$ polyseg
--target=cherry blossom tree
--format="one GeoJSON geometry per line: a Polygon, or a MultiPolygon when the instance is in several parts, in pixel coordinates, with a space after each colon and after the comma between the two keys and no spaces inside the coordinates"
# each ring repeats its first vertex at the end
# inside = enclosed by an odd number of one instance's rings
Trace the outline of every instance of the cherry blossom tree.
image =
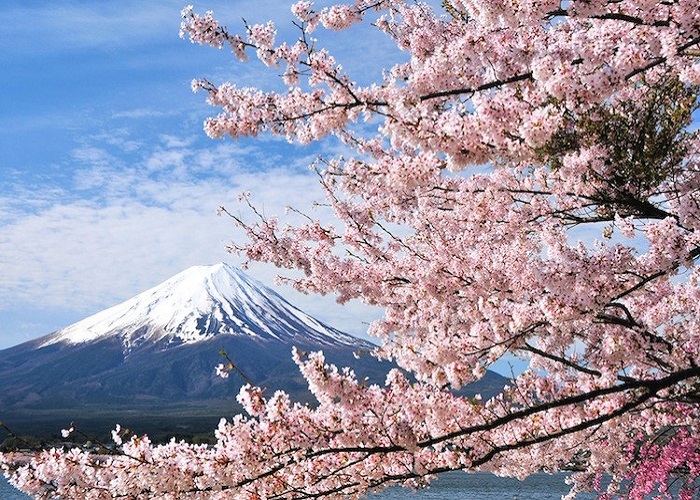
{"type": "Polygon", "coordinates": [[[337,295],[340,302],[356,299],[384,308],[384,317],[369,328],[382,343],[375,355],[393,360],[403,369],[390,372],[384,385],[368,385],[347,369],[327,365],[322,353],[293,354],[319,405],[310,408],[246,384],[238,396],[247,413],[220,422],[213,447],[174,442],[154,447],[145,436],[126,441],[115,431],[121,454],[100,458],[78,449],[46,451],[21,467],[2,457],[13,484],[42,498],[353,498],[395,483],[420,488],[442,471],[481,470],[517,477],[576,466],[571,492],[597,490],[603,498],[669,498],[672,482],[679,498],[694,498],[700,490],[700,213],[700,139],[693,122],[700,92],[700,8],[692,0],[448,0],[439,7],[403,0],[359,0],[321,8],[305,0],[292,5],[300,37],[279,42],[274,24],[246,25],[238,35],[208,13],[183,10],[182,34],[193,42],[231,49],[237,59],[253,58],[279,73],[286,90],[279,92],[200,80],[193,83],[221,113],[205,121],[205,130],[212,138],[277,135],[299,144],[335,139],[350,152],[344,157],[320,158],[314,166],[337,222],[329,226],[311,210],[305,224],[287,225],[256,210],[253,196],[241,198],[249,216],[227,212],[248,233],[248,241],[230,246],[251,260],[303,271],[303,278],[288,278],[301,292],[337,295]],[[357,23],[380,31],[400,48],[396,62],[384,61],[383,80],[360,86],[313,37],[321,30],[358,30],[357,23]],[[481,377],[492,364],[508,354],[524,359],[530,366],[492,400],[461,397],[455,390],[481,377]]]}

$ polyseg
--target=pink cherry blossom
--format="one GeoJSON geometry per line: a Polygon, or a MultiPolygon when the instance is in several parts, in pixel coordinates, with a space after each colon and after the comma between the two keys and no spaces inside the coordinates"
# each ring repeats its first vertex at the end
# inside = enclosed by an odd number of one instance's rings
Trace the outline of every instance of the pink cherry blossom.
{"type": "Polygon", "coordinates": [[[274,24],[245,26],[235,35],[207,11],[202,17],[189,7],[183,11],[182,35],[194,43],[231,47],[236,58],[281,68],[282,93],[198,79],[193,84],[218,111],[204,123],[209,136],[237,138],[273,134],[302,145],[333,137],[353,153],[340,158],[321,158],[315,165],[335,222],[316,215],[295,226],[255,209],[254,194],[241,197],[245,215],[221,210],[247,231],[248,241],[229,246],[249,259],[303,272],[284,278],[305,293],[333,294],[341,302],[357,299],[384,309],[384,316],[368,328],[381,344],[373,355],[395,361],[399,368],[371,384],[358,380],[351,369],[327,364],[323,353],[292,354],[318,403],[312,407],[246,383],[237,397],[247,414],[220,421],[212,447],[174,441],[154,446],[145,435],[123,442],[119,454],[105,458],[80,450],[46,450],[24,465],[6,454],[0,462],[17,487],[44,498],[356,498],[395,483],[416,489],[449,470],[484,470],[515,477],[576,466],[570,498],[580,491],[595,491],[603,498],[667,498],[673,482],[680,498],[694,498],[700,490],[700,394],[700,138],[695,123],[700,92],[700,10],[695,2],[616,1],[450,0],[438,7],[401,0],[359,0],[317,9],[306,0],[291,7],[300,28],[298,39],[279,41],[274,24]],[[386,60],[383,79],[363,86],[347,73],[330,50],[317,46],[307,33],[322,30],[376,30],[397,44],[397,61],[386,60]],[[456,390],[478,379],[506,354],[530,363],[496,398],[466,398],[456,390]]]}

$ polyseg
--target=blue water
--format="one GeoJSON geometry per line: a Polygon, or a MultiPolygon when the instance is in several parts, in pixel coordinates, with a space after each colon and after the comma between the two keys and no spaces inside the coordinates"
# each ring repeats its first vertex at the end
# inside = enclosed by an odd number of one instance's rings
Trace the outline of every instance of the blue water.
{"type": "Polygon", "coordinates": [[[19,491],[10,485],[0,472],[0,500],[25,500],[30,498],[29,496],[19,491]]]}
{"type": "MultiPolygon", "coordinates": [[[[499,477],[486,473],[476,473],[470,474],[459,472],[455,472],[442,475],[431,483],[430,487],[415,492],[402,488],[393,487],[371,496],[371,500],[397,500],[401,499],[414,500],[527,500],[531,499],[542,500],[560,500],[562,496],[569,492],[569,487],[565,482],[566,474],[535,474],[522,481],[516,479],[499,477]]],[[[587,500],[595,498],[594,496],[579,495],[576,499],[587,500]]]]}
{"type": "MultiPolygon", "coordinates": [[[[485,473],[468,474],[457,472],[442,475],[428,488],[414,492],[403,488],[391,488],[371,496],[369,500],[525,500],[558,500],[569,491],[568,486],[564,482],[566,475],[562,474],[549,475],[543,474],[536,474],[523,481],[507,478],[501,478],[485,473]]],[[[0,500],[25,500],[29,497],[10,486],[3,477],[0,481],[0,500]]],[[[588,500],[595,497],[580,495],[577,499],[588,500]]]]}

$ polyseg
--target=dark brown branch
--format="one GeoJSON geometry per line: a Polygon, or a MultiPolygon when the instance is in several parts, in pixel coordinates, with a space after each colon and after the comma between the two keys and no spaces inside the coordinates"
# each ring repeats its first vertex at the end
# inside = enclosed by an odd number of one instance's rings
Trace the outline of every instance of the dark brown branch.
{"type": "MultiPolygon", "coordinates": [[[[635,291],[643,287],[650,282],[660,277],[667,275],[674,270],[681,266],[681,262],[676,262],[668,269],[657,271],[657,272],[642,278],[638,283],[615,296],[611,300],[611,302],[616,302],[625,297],[631,294],[635,291]]],[[[688,254],[688,260],[692,261],[700,257],[700,248],[696,248],[688,254]]]]}
{"type": "MultiPolygon", "coordinates": [[[[655,59],[651,61],[646,65],[635,70],[629,73],[624,79],[629,80],[637,75],[645,72],[654,67],[661,65],[667,61],[667,57],[663,56],[655,59]]],[[[678,55],[682,55],[682,53],[694,46],[700,44],[700,36],[692,39],[678,48],[677,53],[678,55]]]]}
{"type": "MultiPolygon", "coordinates": [[[[670,26],[670,19],[659,20],[649,23],[638,17],[618,12],[607,12],[609,13],[600,14],[587,17],[589,19],[623,21],[638,26],[666,27],[670,26]]],[[[571,17],[568,9],[560,8],[547,13],[545,19],[551,20],[557,17],[571,17]]]]}
{"type": "Polygon", "coordinates": [[[603,374],[596,370],[591,369],[574,363],[562,356],[557,356],[541,350],[525,342],[524,346],[522,349],[547,359],[557,362],[581,372],[595,376],[600,376],[603,374]]]}
{"type": "Polygon", "coordinates": [[[510,77],[505,79],[492,81],[473,88],[464,88],[442,91],[426,94],[420,98],[421,102],[435,98],[446,97],[464,94],[470,94],[491,89],[512,83],[532,79],[532,72],[527,72],[510,77]]]}

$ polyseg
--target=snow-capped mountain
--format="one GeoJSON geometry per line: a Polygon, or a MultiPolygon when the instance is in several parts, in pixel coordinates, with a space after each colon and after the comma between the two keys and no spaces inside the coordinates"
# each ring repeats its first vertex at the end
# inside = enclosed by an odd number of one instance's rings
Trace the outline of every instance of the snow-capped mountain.
{"type": "MultiPolygon", "coordinates": [[[[225,264],[190,268],[155,287],[117,305],[44,337],[0,351],[0,420],[19,433],[45,435],[56,432],[73,420],[83,431],[97,433],[113,428],[115,421],[140,433],[168,438],[175,433],[186,435],[211,431],[222,416],[229,416],[236,412],[235,397],[244,381],[235,371],[226,381],[216,376],[214,367],[223,361],[219,350],[225,350],[245,377],[271,393],[279,389],[288,392],[292,400],[313,403],[313,399],[291,356],[292,345],[304,351],[323,350],[328,362],[353,368],[358,377],[382,385],[393,364],[379,361],[366,353],[373,345],[330,327],[302,312],[273,291],[236,269],[225,264]]],[[[488,396],[503,387],[505,378],[491,372],[470,391],[488,396]]]]}
{"type": "Polygon", "coordinates": [[[56,343],[78,344],[113,337],[120,338],[127,352],[147,343],[175,344],[200,342],[218,335],[228,334],[289,342],[296,340],[323,345],[337,345],[357,346],[363,344],[357,339],[321,323],[293,306],[278,294],[238,269],[223,263],[214,265],[191,267],[160,284],[118,305],[114,306],[58,331],[42,340],[40,348],[56,343]]]}

